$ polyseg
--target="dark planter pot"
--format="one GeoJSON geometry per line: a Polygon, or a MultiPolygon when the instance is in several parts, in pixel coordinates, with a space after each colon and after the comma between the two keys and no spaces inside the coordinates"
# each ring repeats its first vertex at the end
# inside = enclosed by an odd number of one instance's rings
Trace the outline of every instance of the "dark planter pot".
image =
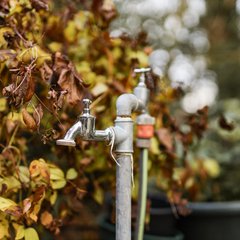
{"type": "Polygon", "coordinates": [[[185,240],[240,240],[240,202],[216,202],[208,203],[190,203],[188,206],[191,211],[191,214],[185,217],[181,217],[178,222],[178,226],[185,236],[185,240]]]}
{"type": "MultiPolygon", "coordinates": [[[[100,239],[103,240],[115,240],[115,225],[112,224],[105,220],[107,219],[103,218],[99,221],[100,233],[100,239]]],[[[183,240],[183,234],[179,232],[172,236],[161,236],[146,234],[144,234],[144,239],[142,240],[183,240]]]]}
{"type": "Polygon", "coordinates": [[[151,202],[150,215],[150,219],[149,226],[146,232],[147,233],[154,235],[161,236],[174,236],[176,235],[178,231],[177,226],[177,220],[173,213],[170,205],[165,195],[163,194],[149,194],[148,198],[151,202]]]}

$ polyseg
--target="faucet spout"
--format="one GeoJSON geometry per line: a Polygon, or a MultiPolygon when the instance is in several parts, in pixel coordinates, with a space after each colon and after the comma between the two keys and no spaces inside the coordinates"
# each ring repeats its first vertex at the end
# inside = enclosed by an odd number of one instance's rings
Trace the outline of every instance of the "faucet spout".
{"type": "Polygon", "coordinates": [[[82,123],[79,121],[75,123],[68,131],[63,139],[60,139],[56,141],[57,145],[70,146],[76,146],[76,144],[75,139],[77,135],[81,135],[82,131],[82,123]]]}

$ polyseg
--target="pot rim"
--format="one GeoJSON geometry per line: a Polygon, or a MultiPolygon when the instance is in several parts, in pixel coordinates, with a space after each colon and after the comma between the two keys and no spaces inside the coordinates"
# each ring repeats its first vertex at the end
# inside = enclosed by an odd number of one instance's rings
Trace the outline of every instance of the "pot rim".
{"type": "Polygon", "coordinates": [[[189,202],[187,206],[188,209],[192,211],[193,215],[195,213],[200,213],[204,214],[207,213],[220,214],[239,215],[240,213],[240,201],[228,201],[224,202],[189,202]]]}
{"type": "MultiPolygon", "coordinates": [[[[187,209],[190,210],[190,215],[201,214],[203,215],[208,214],[212,214],[217,215],[221,214],[228,215],[239,215],[240,213],[240,201],[230,201],[226,202],[189,202],[186,206],[187,209]]],[[[172,210],[170,206],[169,206],[165,208],[163,207],[155,208],[151,208],[150,210],[150,214],[155,215],[166,215],[173,214],[172,210]]]]}

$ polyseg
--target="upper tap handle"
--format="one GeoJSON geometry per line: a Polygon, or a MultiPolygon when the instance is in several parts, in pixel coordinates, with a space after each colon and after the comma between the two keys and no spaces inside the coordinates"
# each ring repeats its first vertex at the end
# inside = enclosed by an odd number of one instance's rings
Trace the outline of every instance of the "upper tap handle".
{"type": "Polygon", "coordinates": [[[83,98],[84,109],[83,110],[83,114],[90,114],[90,104],[93,102],[89,99],[85,98],[84,100],[83,98]]]}
{"type": "Polygon", "coordinates": [[[134,71],[136,73],[144,73],[152,71],[151,70],[151,68],[135,68],[134,71]]]}
{"type": "Polygon", "coordinates": [[[141,86],[146,86],[145,84],[146,80],[147,76],[146,78],[146,73],[150,72],[151,70],[151,68],[135,68],[134,71],[134,73],[141,73],[141,75],[139,79],[140,80],[138,85],[141,86]]]}

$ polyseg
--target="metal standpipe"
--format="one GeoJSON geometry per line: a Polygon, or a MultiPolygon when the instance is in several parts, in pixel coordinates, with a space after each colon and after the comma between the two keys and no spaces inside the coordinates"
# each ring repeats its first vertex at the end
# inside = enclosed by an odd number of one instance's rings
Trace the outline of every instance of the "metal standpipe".
{"type": "Polygon", "coordinates": [[[145,112],[149,94],[149,91],[145,84],[145,73],[151,70],[148,68],[141,68],[134,71],[137,73],[141,73],[140,82],[134,89],[134,94],[123,94],[117,98],[116,107],[117,116],[114,127],[110,127],[104,130],[95,130],[95,117],[90,114],[90,106],[91,102],[88,98],[83,100],[84,105],[84,109],[78,120],[68,131],[63,139],[56,140],[58,145],[71,146],[76,146],[75,138],[79,136],[82,140],[89,141],[104,141],[114,143],[113,150],[116,155],[117,166],[116,173],[116,240],[131,240],[131,189],[133,152],[133,121],[131,117],[132,112],[136,111],[141,113],[145,112]]]}
{"type": "Polygon", "coordinates": [[[131,240],[131,160],[130,156],[119,154],[117,160],[121,166],[117,166],[116,185],[116,240],[123,240],[121,239],[131,240]]]}
{"type": "Polygon", "coordinates": [[[121,239],[131,240],[131,185],[132,169],[133,137],[133,120],[129,117],[118,117],[115,121],[115,127],[116,143],[114,152],[118,155],[116,159],[118,163],[116,171],[116,240],[123,240],[121,239]],[[116,129],[121,132],[125,132],[125,137],[120,141],[118,141],[118,137],[120,134],[120,132],[117,132],[116,129]]]}

